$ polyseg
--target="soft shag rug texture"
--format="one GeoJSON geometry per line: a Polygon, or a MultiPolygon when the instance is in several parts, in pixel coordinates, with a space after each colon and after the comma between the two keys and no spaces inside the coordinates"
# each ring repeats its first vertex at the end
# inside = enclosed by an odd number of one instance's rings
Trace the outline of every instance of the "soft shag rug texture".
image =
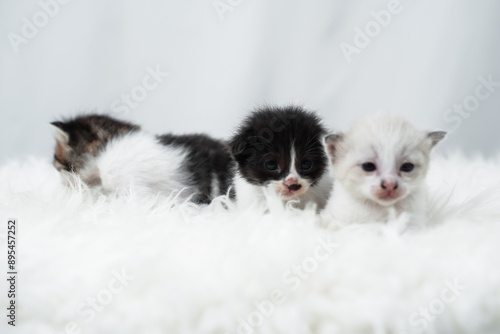
{"type": "MultiPolygon", "coordinates": [[[[15,330],[6,324],[8,319],[2,314],[1,332],[38,333],[286,333],[381,333],[464,333],[477,334],[500,333],[500,159],[467,158],[455,153],[446,157],[434,156],[427,180],[431,198],[429,226],[425,231],[399,234],[397,221],[387,224],[369,223],[333,229],[314,212],[275,208],[269,214],[252,209],[241,213],[222,197],[209,206],[198,207],[189,203],[173,206],[164,200],[128,197],[112,198],[95,194],[77,184],[72,188],[64,186],[59,175],[48,161],[29,159],[8,163],[0,168],[1,259],[6,273],[6,226],[8,217],[18,219],[18,245],[17,320],[15,330]]],[[[7,303],[7,282],[2,278],[0,286],[3,314],[7,303]]]]}

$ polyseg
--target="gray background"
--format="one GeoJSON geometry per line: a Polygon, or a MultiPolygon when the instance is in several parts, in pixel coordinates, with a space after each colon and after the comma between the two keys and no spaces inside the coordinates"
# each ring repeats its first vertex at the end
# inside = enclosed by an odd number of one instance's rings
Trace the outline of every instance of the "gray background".
{"type": "MultiPolygon", "coordinates": [[[[54,142],[50,121],[88,111],[110,112],[113,101],[142,83],[148,68],[158,66],[170,75],[134,109],[112,114],[138,123],[152,133],[205,132],[217,137],[227,138],[248,111],[264,103],[282,104],[297,103],[318,111],[332,130],[345,129],[351,121],[362,115],[379,111],[387,111],[401,114],[421,128],[450,130],[455,123],[445,119],[446,110],[474,95],[479,75],[500,82],[500,2],[492,0],[400,1],[400,13],[391,16],[391,21],[348,63],[341,50],[341,43],[354,44],[356,29],[375,22],[371,13],[387,9],[391,1],[356,1],[338,0],[294,1],[276,0],[122,1],[74,0],[55,9],[44,26],[15,52],[9,39],[14,34],[21,36],[25,18],[31,22],[41,10],[41,3],[53,4],[55,0],[27,1],[4,1],[0,2],[0,143],[0,161],[32,155],[51,159],[54,142]],[[229,9],[221,17],[214,7],[214,3],[224,3],[229,9]]],[[[499,150],[500,86],[470,112],[469,118],[459,117],[460,124],[441,147],[441,151],[460,149],[470,154],[476,152],[491,155],[499,150]]]]}

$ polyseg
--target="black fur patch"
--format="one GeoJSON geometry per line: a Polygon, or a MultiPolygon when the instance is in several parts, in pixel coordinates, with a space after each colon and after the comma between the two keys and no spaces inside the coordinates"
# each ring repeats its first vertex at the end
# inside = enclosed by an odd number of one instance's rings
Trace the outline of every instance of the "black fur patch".
{"type": "Polygon", "coordinates": [[[257,185],[265,185],[267,181],[284,179],[291,170],[291,151],[293,146],[296,153],[296,170],[302,178],[307,179],[314,185],[318,182],[325,170],[328,162],[322,141],[322,139],[327,133],[316,114],[295,106],[286,107],[267,107],[256,110],[244,120],[237,132],[230,141],[231,150],[240,172],[249,183],[257,185]],[[265,162],[274,161],[279,165],[280,171],[270,172],[265,166],[265,162]],[[308,170],[301,169],[301,163],[308,160],[312,161],[312,167],[308,170]]]}
{"type": "Polygon", "coordinates": [[[106,145],[112,138],[134,131],[138,131],[141,127],[126,122],[117,120],[107,116],[93,114],[89,115],[79,116],[73,119],[61,121],[56,121],[51,123],[67,135],[69,139],[67,143],[63,143],[58,140],[55,150],[54,159],[54,164],[58,170],[65,169],[63,170],[78,172],[83,165],[86,155],[96,156],[106,145]]]}
{"type": "MultiPolygon", "coordinates": [[[[227,194],[232,184],[232,180],[234,175],[234,162],[230,154],[228,146],[224,143],[202,134],[184,135],[176,135],[166,134],[157,137],[162,145],[171,145],[185,149],[189,152],[184,163],[193,186],[199,189],[199,194],[192,200],[197,203],[210,203],[212,199],[212,181],[215,176],[219,190],[216,196],[227,194]]],[[[234,199],[234,191],[231,187],[230,197],[234,199]]]]}

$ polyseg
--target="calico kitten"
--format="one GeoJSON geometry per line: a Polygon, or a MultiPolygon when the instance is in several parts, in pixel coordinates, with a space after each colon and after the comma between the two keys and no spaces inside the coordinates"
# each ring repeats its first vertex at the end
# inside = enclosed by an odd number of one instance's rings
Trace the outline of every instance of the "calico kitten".
{"type": "Polygon", "coordinates": [[[139,126],[101,115],[86,115],[62,122],[61,121],[50,123],[57,128],[54,165],[60,172],[72,172],[79,175],[82,180],[90,186],[100,186],[104,191],[117,193],[131,189],[139,196],[147,196],[157,193],[167,196],[175,193],[181,201],[188,198],[197,203],[209,203],[215,196],[228,194],[232,178],[232,159],[227,146],[223,143],[204,135],[177,136],[171,135],[153,136],[141,131],[139,126]]]}
{"type": "Polygon", "coordinates": [[[325,145],[332,164],[335,185],[326,211],[339,222],[344,223],[379,221],[387,221],[406,211],[410,216],[409,227],[425,225],[426,191],[424,179],[428,169],[430,152],[436,144],[444,138],[446,133],[441,131],[429,132],[416,130],[410,123],[394,115],[376,114],[361,119],[353,124],[347,132],[331,135],[325,138],[325,145]]]}
{"type": "Polygon", "coordinates": [[[273,198],[286,202],[293,200],[298,200],[298,207],[302,208],[308,203],[315,203],[319,209],[325,205],[331,188],[331,180],[328,174],[328,160],[323,148],[323,139],[326,134],[326,130],[316,115],[299,107],[290,106],[288,107],[267,107],[259,109],[250,114],[244,121],[230,141],[231,150],[237,165],[237,170],[234,182],[238,206],[247,207],[266,203],[273,198]]]}

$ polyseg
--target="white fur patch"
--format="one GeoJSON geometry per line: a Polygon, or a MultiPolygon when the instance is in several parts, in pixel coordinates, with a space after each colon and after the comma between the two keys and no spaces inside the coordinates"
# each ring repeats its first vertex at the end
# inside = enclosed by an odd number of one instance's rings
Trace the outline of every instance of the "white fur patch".
{"type": "Polygon", "coordinates": [[[299,177],[299,175],[296,169],[296,152],[293,144],[292,143],[292,148],[290,154],[291,159],[290,174],[292,174],[294,176],[299,177]]]}
{"type": "Polygon", "coordinates": [[[216,174],[215,172],[211,173],[211,197],[214,198],[218,196],[220,192],[220,186],[219,181],[216,174]]]}
{"type": "Polygon", "coordinates": [[[233,183],[235,190],[236,194],[237,206],[243,210],[249,208],[253,208],[262,207],[265,203],[266,200],[263,191],[262,186],[259,186],[248,183],[241,175],[239,171],[236,171],[233,183]]]}
{"type": "MultiPolygon", "coordinates": [[[[186,173],[183,169],[183,161],[186,153],[182,149],[161,145],[154,136],[140,132],[136,132],[112,140],[95,160],[94,166],[99,170],[103,190],[115,192],[131,191],[138,196],[149,196],[156,193],[165,196],[170,196],[174,190],[178,192],[188,186],[186,173]]],[[[183,190],[179,197],[184,199],[191,194],[192,190],[183,190]]]]}

